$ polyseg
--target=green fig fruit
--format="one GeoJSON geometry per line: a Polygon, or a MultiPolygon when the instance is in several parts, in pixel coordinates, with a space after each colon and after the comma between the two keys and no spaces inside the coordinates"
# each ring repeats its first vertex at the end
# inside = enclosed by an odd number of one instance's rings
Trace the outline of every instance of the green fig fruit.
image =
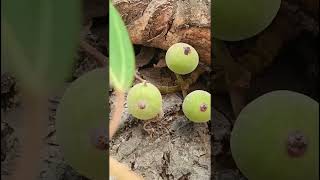
{"type": "Polygon", "coordinates": [[[130,89],[128,93],[127,100],[128,110],[130,114],[136,118],[143,120],[148,120],[156,117],[162,110],[162,97],[160,92],[157,87],[150,83],[145,82],[147,83],[140,83],[135,85],[130,89]]]}
{"type": "Polygon", "coordinates": [[[195,90],[187,95],[184,100],[182,106],[183,111],[186,117],[191,121],[198,123],[206,122],[210,120],[211,118],[211,94],[205,91],[201,90],[195,90]]]}
{"type": "Polygon", "coordinates": [[[107,72],[103,69],[96,69],[85,74],[73,82],[66,91],[57,110],[56,119],[57,140],[61,148],[67,163],[71,165],[77,172],[91,179],[98,180],[103,180],[108,178],[107,170],[108,171],[107,153],[106,155],[108,139],[108,108],[109,108],[107,100],[108,96],[107,82],[107,72]]]}
{"type": "Polygon", "coordinates": [[[264,30],[268,26],[269,26],[275,17],[280,7],[281,0],[221,0],[215,0],[213,4],[213,13],[212,20],[213,37],[221,40],[230,41],[237,41],[249,38],[254,36],[258,34],[264,30]]]}
{"type": "Polygon", "coordinates": [[[254,100],[245,107],[239,115],[234,125],[231,135],[231,151],[234,159],[241,172],[250,180],[319,180],[319,103],[305,95],[298,93],[285,90],[278,90],[263,95],[254,100]]]}
{"type": "Polygon", "coordinates": [[[178,43],[174,44],[167,50],[165,58],[168,68],[175,73],[183,75],[188,74],[195,70],[198,65],[199,61],[199,56],[197,52],[193,47],[188,44],[184,43],[178,43]]]}

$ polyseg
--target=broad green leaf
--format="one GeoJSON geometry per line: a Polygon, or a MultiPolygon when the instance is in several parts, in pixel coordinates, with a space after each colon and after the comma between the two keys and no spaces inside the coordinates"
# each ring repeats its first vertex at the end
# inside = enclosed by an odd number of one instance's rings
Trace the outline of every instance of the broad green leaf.
{"type": "Polygon", "coordinates": [[[21,80],[26,89],[37,91],[46,88],[54,88],[58,86],[70,72],[73,61],[73,56],[75,52],[80,29],[81,7],[80,1],[76,0],[54,0],[49,1],[37,0],[1,0],[2,10],[1,18],[2,36],[1,49],[5,55],[2,64],[7,65],[10,70],[16,74],[17,78],[21,80]]]}
{"type": "Polygon", "coordinates": [[[109,59],[109,66],[110,81],[113,87],[119,90],[125,91],[131,87],[133,81],[135,70],[135,59],[133,46],[129,36],[128,32],[124,23],[120,15],[114,6],[109,1],[109,59]]]}
{"type": "Polygon", "coordinates": [[[106,151],[98,150],[91,144],[90,137],[91,132],[96,128],[103,128],[107,129],[107,124],[106,119],[108,119],[109,105],[107,100],[108,96],[107,79],[107,74],[105,69],[95,69],[85,74],[77,79],[69,86],[64,95],[57,110],[56,119],[57,140],[62,149],[66,161],[79,173],[93,180],[100,180],[107,179],[107,169],[108,165],[106,151]]]}

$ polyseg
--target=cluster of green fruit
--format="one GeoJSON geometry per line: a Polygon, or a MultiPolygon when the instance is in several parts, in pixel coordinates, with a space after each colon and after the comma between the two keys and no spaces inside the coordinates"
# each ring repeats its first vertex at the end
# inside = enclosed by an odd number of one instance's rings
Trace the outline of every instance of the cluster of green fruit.
{"type": "MultiPolygon", "coordinates": [[[[106,102],[108,95],[105,85],[107,81],[106,73],[105,69],[95,69],[80,77],[71,84],[64,95],[57,110],[56,119],[57,139],[67,161],[75,170],[89,178],[98,180],[107,178],[107,171],[106,169],[108,164],[105,152],[108,148],[108,131],[105,123],[108,113],[108,105],[106,102]]],[[[150,83],[139,83],[131,88],[128,94],[128,108],[130,113],[137,118],[145,120],[153,118],[162,111],[162,97],[158,89],[150,83]]],[[[169,67],[175,72],[181,74],[186,74],[191,72],[197,67],[199,59],[197,52],[189,45],[183,43],[179,43],[174,45],[168,50],[166,59],[169,67]]],[[[185,99],[183,105],[183,110],[186,116],[191,120],[195,122],[205,122],[210,120],[210,94],[201,90],[197,90],[190,93],[185,99]]]]}
{"type": "MultiPolygon", "coordinates": [[[[142,82],[137,84],[130,89],[128,93],[127,99],[128,109],[129,113],[136,118],[143,120],[148,120],[154,118],[162,112],[162,97],[160,92],[158,88],[154,85],[146,82],[142,82]]],[[[199,57],[197,51],[193,47],[188,44],[184,43],[176,43],[169,48],[167,52],[165,57],[168,68],[177,74],[182,75],[188,74],[195,70],[198,65],[199,61],[199,57]]],[[[182,109],[186,117],[190,120],[194,122],[206,122],[210,120],[211,110],[210,111],[211,103],[211,96],[208,92],[201,90],[195,90],[186,96],[183,102],[182,109]]]]}

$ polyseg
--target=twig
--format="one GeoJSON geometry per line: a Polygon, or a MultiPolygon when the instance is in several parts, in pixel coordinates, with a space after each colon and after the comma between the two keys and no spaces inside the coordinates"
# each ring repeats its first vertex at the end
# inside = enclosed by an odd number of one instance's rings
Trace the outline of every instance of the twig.
{"type": "Polygon", "coordinates": [[[80,47],[84,49],[87,53],[94,57],[95,61],[97,62],[99,66],[106,66],[106,63],[108,59],[107,57],[95,48],[89,44],[85,41],[81,41],[80,43],[80,47]]]}
{"type": "Polygon", "coordinates": [[[162,94],[168,94],[177,92],[181,90],[181,89],[179,85],[176,85],[172,86],[157,86],[157,87],[161,93],[162,94]]]}
{"type": "Polygon", "coordinates": [[[225,78],[227,85],[228,90],[231,101],[232,106],[234,115],[237,116],[240,112],[245,106],[246,102],[246,95],[249,85],[250,85],[251,73],[247,71],[247,70],[236,64],[228,49],[223,41],[220,41],[216,40],[216,46],[215,46],[217,54],[217,58],[225,60],[222,63],[222,64],[226,70],[225,78]]]}
{"type": "Polygon", "coordinates": [[[136,73],[135,74],[135,78],[141,82],[144,82],[147,81],[142,78],[136,73]]]}

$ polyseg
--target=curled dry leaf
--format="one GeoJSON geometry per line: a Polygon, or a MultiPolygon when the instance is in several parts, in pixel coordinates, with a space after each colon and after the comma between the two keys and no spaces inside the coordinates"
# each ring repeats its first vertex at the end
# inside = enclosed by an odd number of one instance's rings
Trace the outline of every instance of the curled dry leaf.
{"type": "Polygon", "coordinates": [[[155,48],[142,46],[140,51],[139,53],[136,57],[136,67],[138,68],[142,67],[146,65],[151,61],[155,54],[155,48]]]}

